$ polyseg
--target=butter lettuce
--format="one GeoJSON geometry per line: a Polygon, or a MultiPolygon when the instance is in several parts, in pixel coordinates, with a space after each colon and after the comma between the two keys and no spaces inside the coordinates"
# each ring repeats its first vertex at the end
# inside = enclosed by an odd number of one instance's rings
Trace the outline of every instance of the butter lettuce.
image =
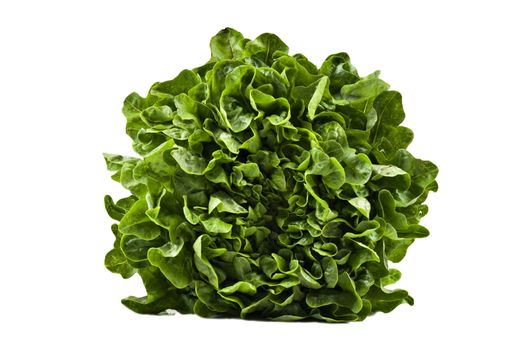
{"type": "Polygon", "coordinates": [[[266,33],[253,40],[246,39],[237,31],[226,27],[210,40],[211,58],[205,65],[182,72],[172,80],[153,84],[145,98],[133,92],[124,100],[123,113],[127,120],[126,129],[138,158],[105,153],[107,168],[113,172],[112,178],[129,191],[129,196],[115,201],[109,196],[105,196],[105,206],[110,217],[118,223],[111,226],[116,241],[104,260],[106,268],[126,279],[138,273],[144,284],[147,296],[125,298],[122,303],[137,313],[158,314],[173,309],[183,314],[193,313],[206,317],[234,317],[285,321],[312,320],[330,322],[359,321],[376,312],[389,312],[402,303],[413,304],[413,298],[404,290],[387,288],[402,276],[399,271],[388,266],[389,262],[400,262],[415,239],[428,236],[429,231],[418,223],[428,210],[424,202],[429,192],[437,190],[437,167],[429,161],[416,158],[406,149],[413,138],[413,131],[401,125],[405,117],[401,95],[379,78],[379,71],[362,78],[345,53],[331,54],[319,68],[301,54],[289,55],[288,46],[275,35],[266,33]]]}

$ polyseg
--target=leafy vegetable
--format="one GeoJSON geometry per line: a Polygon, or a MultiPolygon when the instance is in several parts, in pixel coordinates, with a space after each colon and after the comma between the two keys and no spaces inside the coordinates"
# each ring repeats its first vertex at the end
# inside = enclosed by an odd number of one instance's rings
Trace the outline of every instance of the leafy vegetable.
{"type": "Polygon", "coordinates": [[[286,321],[309,320],[340,322],[361,320],[375,312],[389,312],[402,303],[413,304],[413,298],[404,290],[385,288],[400,279],[400,271],[388,267],[388,262],[400,262],[415,239],[427,236],[430,232],[418,223],[428,210],[424,203],[429,191],[437,191],[437,168],[433,163],[415,158],[406,149],[413,137],[412,131],[400,125],[405,118],[401,95],[379,78],[379,71],[361,78],[345,53],[333,54],[318,68],[301,54],[289,55],[287,46],[274,34],[263,34],[251,41],[227,27],[211,39],[211,60],[202,66],[183,71],[174,79],[153,85],[145,98],[133,93],[125,99],[123,112],[127,119],[126,132],[132,139],[138,158],[104,154],[108,169],[114,172],[112,177],[130,191],[130,195],[115,202],[107,195],[105,199],[106,212],[120,223],[112,227],[116,243],[105,259],[106,268],[126,278],[139,273],[147,292],[145,298],[128,297],[122,302],[137,313],[157,314],[169,309],[211,317],[235,317],[286,321]]]}

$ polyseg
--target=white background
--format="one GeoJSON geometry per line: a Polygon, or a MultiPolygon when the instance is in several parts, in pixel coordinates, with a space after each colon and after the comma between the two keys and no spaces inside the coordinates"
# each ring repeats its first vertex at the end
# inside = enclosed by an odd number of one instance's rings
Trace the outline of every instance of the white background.
{"type": "Polygon", "coordinates": [[[2,1],[0,5],[0,149],[2,153],[0,176],[0,284],[0,349],[176,349],[292,348],[375,349],[382,346],[392,349],[521,349],[522,277],[521,247],[523,242],[521,181],[523,64],[522,41],[523,26],[518,1],[285,1],[189,1],[2,1]],[[182,69],[195,67],[209,59],[208,41],[220,28],[232,26],[251,39],[264,32],[277,33],[290,47],[291,53],[302,52],[319,65],[328,54],[346,50],[362,75],[380,68],[383,78],[403,94],[407,117],[404,125],[413,128],[416,137],[410,149],[416,156],[434,161],[440,168],[440,191],[429,197],[430,212],[422,222],[433,232],[430,237],[416,242],[400,266],[404,278],[397,286],[407,288],[417,301],[413,308],[404,304],[392,313],[374,315],[362,323],[342,324],[249,322],[238,320],[208,320],[193,316],[154,317],[134,314],[119,303],[122,297],[144,293],[138,279],[125,280],[104,270],[103,257],[112,246],[111,221],[103,210],[103,194],[124,194],[105,169],[102,152],[131,154],[131,143],[124,131],[124,118],[120,111],[124,97],[133,90],[144,95],[153,82],[170,79],[182,69]]]}

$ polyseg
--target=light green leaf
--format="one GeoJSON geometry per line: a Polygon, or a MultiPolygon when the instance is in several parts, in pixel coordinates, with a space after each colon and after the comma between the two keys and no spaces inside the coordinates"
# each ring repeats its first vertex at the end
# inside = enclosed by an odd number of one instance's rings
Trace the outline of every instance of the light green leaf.
{"type": "Polygon", "coordinates": [[[211,217],[209,218],[200,220],[206,231],[210,233],[226,233],[230,232],[233,226],[233,225],[230,224],[225,222],[219,218],[215,217],[211,217]]]}
{"type": "Polygon", "coordinates": [[[328,77],[324,76],[318,80],[315,90],[308,104],[308,117],[312,119],[315,115],[317,109],[322,99],[329,81],[328,77]]]}
{"type": "Polygon", "coordinates": [[[403,170],[393,165],[372,165],[373,171],[378,175],[388,177],[394,177],[394,176],[407,174],[408,173],[403,170]]]}
{"type": "Polygon", "coordinates": [[[247,213],[248,211],[237,203],[237,202],[224,192],[216,192],[211,195],[208,208],[208,212],[210,215],[215,208],[220,212],[227,212],[237,214],[247,213]]]}
{"type": "Polygon", "coordinates": [[[366,198],[362,197],[356,197],[349,200],[349,203],[353,206],[367,218],[369,218],[371,208],[371,204],[370,203],[366,198]]]}
{"type": "Polygon", "coordinates": [[[235,30],[231,28],[225,28],[212,38],[210,42],[211,54],[211,61],[217,61],[225,59],[233,59],[241,57],[246,40],[244,39],[242,34],[235,30]]]}

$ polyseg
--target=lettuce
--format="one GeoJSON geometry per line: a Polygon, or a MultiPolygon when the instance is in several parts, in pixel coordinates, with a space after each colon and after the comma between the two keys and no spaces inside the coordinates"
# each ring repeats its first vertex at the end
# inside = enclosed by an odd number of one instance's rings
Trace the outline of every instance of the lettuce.
{"type": "Polygon", "coordinates": [[[301,54],[289,55],[287,45],[273,34],[263,34],[252,41],[227,27],[211,39],[211,59],[205,64],[191,70],[184,70],[172,80],[153,84],[145,98],[133,92],[124,100],[123,113],[127,119],[126,131],[139,158],[105,154],[107,167],[130,195],[115,202],[110,196],[105,196],[105,206],[111,218],[117,221],[111,228],[116,241],[104,260],[106,268],[126,279],[137,273],[143,281],[147,296],[123,298],[123,304],[137,313],[158,314],[173,309],[183,314],[194,313],[204,317],[233,317],[287,321],[306,320],[333,322],[359,321],[376,312],[389,312],[402,303],[413,304],[413,299],[405,290],[385,288],[399,280],[401,272],[388,266],[389,262],[400,262],[415,239],[428,236],[429,231],[418,223],[429,209],[423,204],[429,192],[437,190],[437,167],[429,161],[417,159],[406,150],[413,137],[412,131],[401,125],[405,117],[401,95],[379,78],[379,71],[361,78],[345,53],[333,54],[318,68],[301,54]]]}

